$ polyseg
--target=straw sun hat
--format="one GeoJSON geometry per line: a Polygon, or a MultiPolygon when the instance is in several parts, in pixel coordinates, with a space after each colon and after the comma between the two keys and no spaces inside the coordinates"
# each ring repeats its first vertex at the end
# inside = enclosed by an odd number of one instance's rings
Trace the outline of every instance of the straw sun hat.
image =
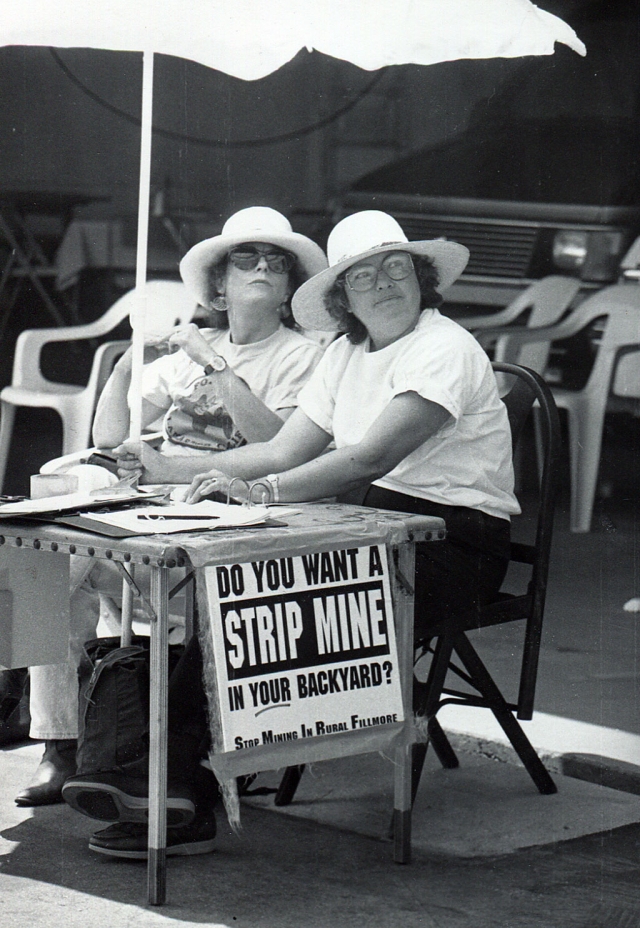
{"type": "Polygon", "coordinates": [[[305,279],[319,273],[327,267],[327,260],[321,248],[309,238],[293,231],[291,225],[284,215],[269,207],[249,207],[236,212],[225,223],[220,235],[201,241],[190,249],[180,262],[180,274],[187,288],[202,306],[210,306],[210,269],[229,253],[232,248],[243,243],[254,242],[274,245],[291,253],[297,258],[299,267],[305,279]]]}
{"type": "Polygon", "coordinates": [[[329,331],[336,331],[338,324],[324,307],[324,298],[340,274],[353,265],[369,257],[383,252],[400,250],[415,255],[423,255],[431,258],[439,276],[438,291],[443,292],[460,276],[469,259],[469,251],[464,245],[443,240],[432,240],[409,242],[398,222],[388,214],[374,209],[351,214],[336,225],[329,236],[328,249],[329,267],[317,274],[298,289],[292,298],[292,308],[296,321],[304,328],[329,331]]]}

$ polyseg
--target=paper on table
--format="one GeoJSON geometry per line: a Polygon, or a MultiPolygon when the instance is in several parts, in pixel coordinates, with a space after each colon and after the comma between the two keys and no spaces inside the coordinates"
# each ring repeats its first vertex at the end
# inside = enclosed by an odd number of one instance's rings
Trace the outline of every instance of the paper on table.
{"type": "Polygon", "coordinates": [[[74,511],[109,505],[128,503],[132,501],[148,499],[149,493],[141,493],[131,488],[121,488],[117,490],[110,487],[95,493],[82,492],[36,499],[27,499],[17,502],[0,505],[0,518],[41,515],[74,511]]]}
{"type": "Polygon", "coordinates": [[[92,520],[132,531],[138,534],[169,534],[177,532],[210,530],[255,525],[265,522],[270,516],[269,510],[265,507],[228,506],[214,501],[203,501],[195,504],[173,504],[165,506],[146,506],[106,513],[87,513],[92,520]]]}

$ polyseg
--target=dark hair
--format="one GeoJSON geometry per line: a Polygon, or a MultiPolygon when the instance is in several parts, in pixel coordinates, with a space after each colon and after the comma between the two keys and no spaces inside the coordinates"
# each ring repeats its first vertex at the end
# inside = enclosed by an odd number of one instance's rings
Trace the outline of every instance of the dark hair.
{"type": "MultiPolygon", "coordinates": [[[[288,273],[288,279],[291,286],[291,292],[283,306],[284,311],[281,317],[283,325],[292,329],[299,329],[291,311],[291,299],[296,290],[306,279],[302,272],[297,258],[295,263],[288,273]]],[[[210,304],[216,297],[221,295],[221,288],[225,279],[228,267],[228,255],[225,255],[221,260],[209,268],[209,281],[210,285],[209,298],[210,304]]],[[[224,330],[229,328],[228,312],[217,310],[210,305],[205,307],[210,315],[208,322],[211,328],[224,330]]]]}
{"type": "MultiPolygon", "coordinates": [[[[345,333],[351,343],[356,344],[362,343],[366,338],[368,333],[363,323],[350,311],[345,277],[347,270],[338,277],[333,285],[325,295],[324,304],[327,311],[338,323],[341,331],[345,333]]],[[[443,297],[436,289],[439,282],[439,277],[432,259],[426,256],[411,254],[412,259],[421,294],[420,305],[421,311],[427,308],[437,308],[443,303],[443,297]]]]}

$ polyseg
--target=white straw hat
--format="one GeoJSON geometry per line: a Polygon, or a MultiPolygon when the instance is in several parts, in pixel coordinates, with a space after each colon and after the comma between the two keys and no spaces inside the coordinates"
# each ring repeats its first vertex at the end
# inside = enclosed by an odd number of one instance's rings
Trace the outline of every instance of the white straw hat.
{"type": "Polygon", "coordinates": [[[325,308],[324,298],[341,273],[356,263],[378,253],[397,250],[431,258],[438,274],[439,282],[436,289],[441,292],[447,289],[462,273],[469,259],[469,251],[464,245],[443,240],[432,240],[409,242],[398,222],[389,214],[376,210],[367,210],[350,215],[339,222],[329,235],[327,250],[329,261],[329,268],[319,273],[301,286],[292,297],[292,309],[296,320],[303,328],[332,331],[338,330],[338,324],[325,308]]]}
{"type": "Polygon", "coordinates": [[[297,258],[299,267],[305,280],[327,268],[327,260],[321,248],[309,238],[293,231],[288,219],[278,211],[268,207],[248,207],[233,214],[226,222],[220,235],[201,241],[190,249],[180,262],[180,274],[187,288],[202,306],[210,306],[210,269],[222,259],[235,246],[249,242],[272,244],[292,253],[297,258]]]}

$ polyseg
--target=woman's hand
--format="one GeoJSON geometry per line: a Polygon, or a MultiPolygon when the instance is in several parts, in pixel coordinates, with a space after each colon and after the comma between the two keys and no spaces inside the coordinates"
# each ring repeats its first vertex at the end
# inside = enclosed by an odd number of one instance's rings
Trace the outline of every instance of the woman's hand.
{"type": "Polygon", "coordinates": [[[169,348],[174,351],[181,349],[196,363],[204,367],[211,363],[212,359],[216,353],[207,342],[201,333],[197,325],[191,323],[187,325],[179,327],[173,332],[169,338],[169,348]]]}
{"type": "MultiPolygon", "coordinates": [[[[160,357],[169,354],[172,350],[169,336],[165,336],[160,338],[146,340],[144,346],[143,363],[147,364],[156,360],[160,357]]],[[[132,365],[132,348],[130,345],[118,361],[116,367],[130,374],[132,365]]]]}
{"type": "Polygon", "coordinates": [[[185,501],[189,503],[195,503],[205,498],[219,498],[219,501],[226,502],[230,483],[232,479],[220,471],[213,469],[205,473],[201,474],[195,476],[188,491],[185,501]]]}
{"type": "Polygon", "coordinates": [[[118,462],[118,474],[120,478],[139,476],[142,484],[159,484],[170,482],[167,470],[167,460],[165,456],[151,448],[148,442],[126,441],[113,450],[118,462]]]}

